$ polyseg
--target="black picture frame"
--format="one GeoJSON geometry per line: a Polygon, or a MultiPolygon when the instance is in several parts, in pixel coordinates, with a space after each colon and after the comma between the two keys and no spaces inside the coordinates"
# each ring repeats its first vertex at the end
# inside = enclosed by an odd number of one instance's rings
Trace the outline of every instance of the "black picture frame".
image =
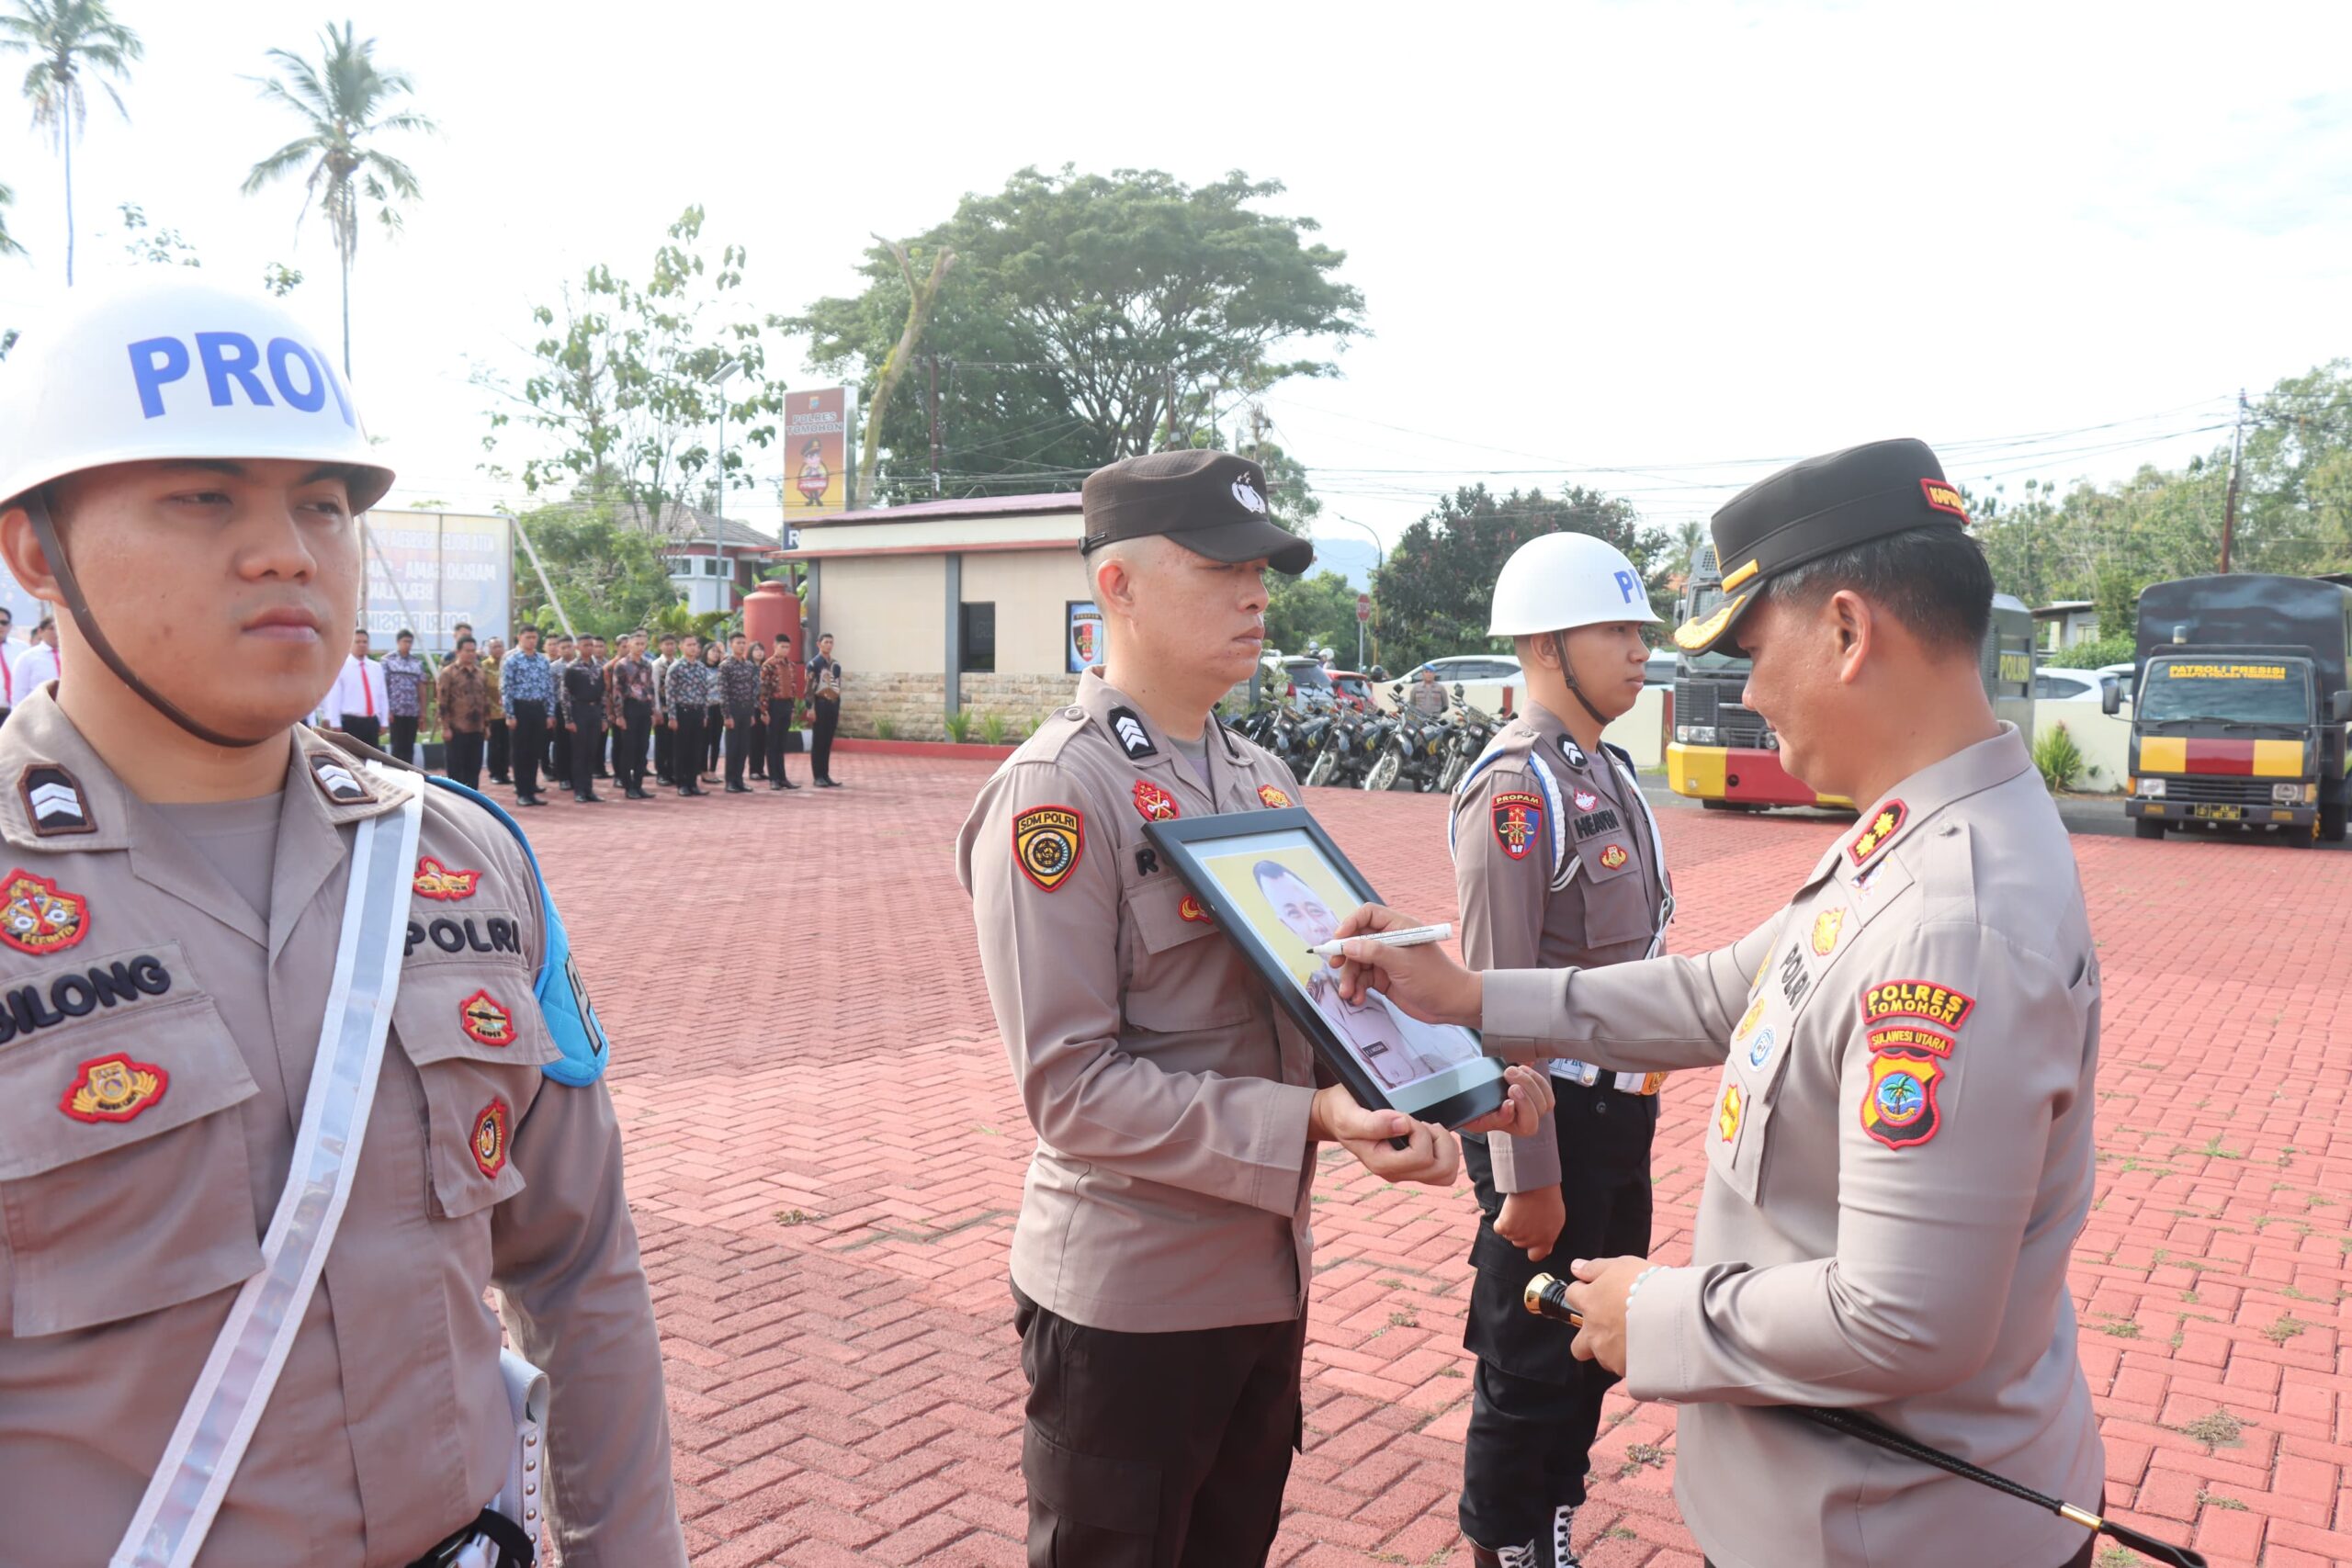
{"type": "MultiPolygon", "coordinates": [[[[1379,901],[1376,892],[1306,809],[1294,807],[1261,811],[1180,818],[1147,823],[1146,835],[1312,1044],[1318,1061],[1365,1108],[1398,1110],[1417,1119],[1456,1129],[1500,1107],[1506,1099],[1505,1063],[1486,1055],[1476,1031],[1415,1021],[1374,992],[1377,1009],[1346,1006],[1327,991],[1323,1006],[1309,995],[1307,980],[1269,945],[1268,922],[1283,919],[1265,889],[1283,883],[1259,879],[1259,869],[1271,863],[1313,897],[1322,897],[1313,883],[1336,884],[1356,904],[1379,901]],[[1345,1014],[1364,1017],[1376,1034],[1371,1058],[1361,1054],[1325,1010],[1327,1005],[1345,1014]],[[1368,1063],[1385,1055],[1403,1072],[1435,1059],[1448,1065],[1391,1084],[1368,1063]],[[1251,860],[1250,892],[1236,893],[1234,864],[1251,860]],[[1319,863],[1321,876],[1301,862],[1307,854],[1319,863]]],[[[1285,931],[1283,945],[1297,940],[1301,953],[1313,945],[1285,931]]],[[[1351,911],[1351,905],[1327,911],[1334,923],[1351,911]]]]}

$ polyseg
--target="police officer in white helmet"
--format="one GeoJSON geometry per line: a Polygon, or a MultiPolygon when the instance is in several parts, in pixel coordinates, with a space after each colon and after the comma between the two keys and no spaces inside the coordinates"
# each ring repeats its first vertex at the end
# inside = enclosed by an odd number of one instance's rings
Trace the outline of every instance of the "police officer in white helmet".
{"type": "MultiPolygon", "coordinates": [[[[1657,623],[1641,575],[1623,553],[1590,535],[1555,532],[1523,544],[1506,563],[1494,588],[1490,635],[1512,637],[1525,675],[1525,701],[1458,786],[1450,828],[1466,961],[1474,967],[1587,967],[1644,957],[1658,950],[1671,907],[1662,850],[1629,756],[1602,739],[1604,728],[1631,710],[1644,684],[1646,626],[1657,623]]],[[[1532,1136],[1464,1139],[1480,1211],[1464,1344],[1477,1358],[1459,1518],[1478,1568],[1566,1568],[1578,1562],[1572,1535],[1603,1396],[1614,1377],[1575,1358],[1557,1329],[1526,1313],[1521,1296],[1542,1258],[1647,1252],[1651,1206],[1649,1159],[1659,1077],[1600,1072],[1581,1062],[1554,1060],[1557,1107],[1532,1136]]]]}
{"type": "Polygon", "coordinates": [[[14,998],[0,1050],[0,1506],[10,1568],[240,1568],[246,1564],[509,1568],[529,1563],[550,1527],[569,1565],[683,1565],[655,1325],[625,1197],[603,1037],[526,845],[487,803],[302,723],[335,675],[359,607],[357,518],[392,482],[328,353],[277,304],[180,282],[94,300],[32,330],[0,374],[0,555],[28,592],[60,608],[62,673],[20,700],[0,742],[0,983],[14,998]]]}

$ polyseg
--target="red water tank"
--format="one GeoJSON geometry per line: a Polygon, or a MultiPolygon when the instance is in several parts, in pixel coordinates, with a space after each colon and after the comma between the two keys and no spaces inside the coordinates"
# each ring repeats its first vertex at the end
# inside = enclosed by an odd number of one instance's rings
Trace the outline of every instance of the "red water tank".
{"type": "Polygon", "coordinates": [[[797,663],[806,662],[800,601],[788,583],[769,580],[756,586],[743,600],[744,628],[748,637],[775,649],[774,640],[779,634],[789,639],[784,652],[797,663]]]}

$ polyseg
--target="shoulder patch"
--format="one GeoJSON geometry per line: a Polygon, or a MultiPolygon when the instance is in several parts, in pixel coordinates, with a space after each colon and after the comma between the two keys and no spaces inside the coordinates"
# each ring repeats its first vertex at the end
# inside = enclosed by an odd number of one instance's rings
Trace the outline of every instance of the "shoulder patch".
{"type": "Polygon", "coordinates": [[[1266,807],[1278,809],[1290,807],[1295,804],[1288,793],[1274,785],[1261,784],[1257,792],[1261,800],[1266,807]]]}
{"type": "Polygon", "coordinates": [[[1603,849],[1599,857],[1600,864],[1606,869],[1613,871],[1623,867],[1630,858],[1628,852],[1622,845],[1611,844],[1603,849]]]}
{"type": "Polygon", "coordinates": [[[1065,882],[1082,856],[1084,839],[1083,814],[1074,807],[1056,805],[1034,807],[1016,816],[1012,826],[1015,860],[1024,875],[1042,891],[1052,892],[1065,882]]]}
{"type": "Polygon", "coordinates": [[[1899,1050],[1872,1055],[1870,1063],[1870,1077],[1859,1114],[1865,1134],[1890,1149],[1897,1150],[1930,1142],[1940,1129],[1937,1088],[1946,1070],[1941,1061],[1899,1050]]]}
{"type": "Polygon", "coordinates": [[[1490,808],[1494,835],[1504,854],[1513,862],[1524,861],[1543,836],[1543,801],[1537,795],[1513,790],[1494,795],[1490,808]]]}
{"type": "Polygon", "coordinates": [[[1869,821],[1848,847],[1849,859],[1856,868],[1863,866],[1900,830],[1907,817],[1907,808],[1900,799],[1889,800],[1869,821]]]}
{"type": "Polygon", "coordinates": [[[96,831],[77,780],[64,768],[50,763],[35,763],[22,770],[18,788],[32,831],[40,838],[85,834],[96,831]]]}
{"type": "Polygon", "coordinates": [[[1872,1053],[1886,1051],[1922,1051],[1940,1058],[1949,1058],[1957,1042],[1950,1035],[1907,1022],[1897,1022],[1869,1029],[1867,1036],[1869,1048],[1872,1053]]]}
{"type": "Polygon", "coordinates": [[[374,802],[376,795],[340,757],[325,752],[313,752],[308,758],[309,770],[322,795],[334,805],[352,805],[374,802]]]}
{"type": "Polygon", "coordinates": [[[1916,1019],[1949,1031],[1957,1031],[1972,1013],[1976,1001],[1967,994],[1929,980],[1904,979],[1878,983],[1866,987],[1859,996],[1864,1025],[1868,1027],[1894,1018],[1916,1019]]]}

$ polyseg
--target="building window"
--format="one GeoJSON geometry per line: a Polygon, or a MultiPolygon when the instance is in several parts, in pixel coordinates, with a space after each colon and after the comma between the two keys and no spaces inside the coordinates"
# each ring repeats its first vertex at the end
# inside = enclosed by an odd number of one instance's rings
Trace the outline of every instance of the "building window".
{"type": "Polygon", "coordinates": [[[959,630],[959,670],[964,672],[993,673],[995,669],[995,607],[993,603],[965,603],[960,605],[959,630]]]}

